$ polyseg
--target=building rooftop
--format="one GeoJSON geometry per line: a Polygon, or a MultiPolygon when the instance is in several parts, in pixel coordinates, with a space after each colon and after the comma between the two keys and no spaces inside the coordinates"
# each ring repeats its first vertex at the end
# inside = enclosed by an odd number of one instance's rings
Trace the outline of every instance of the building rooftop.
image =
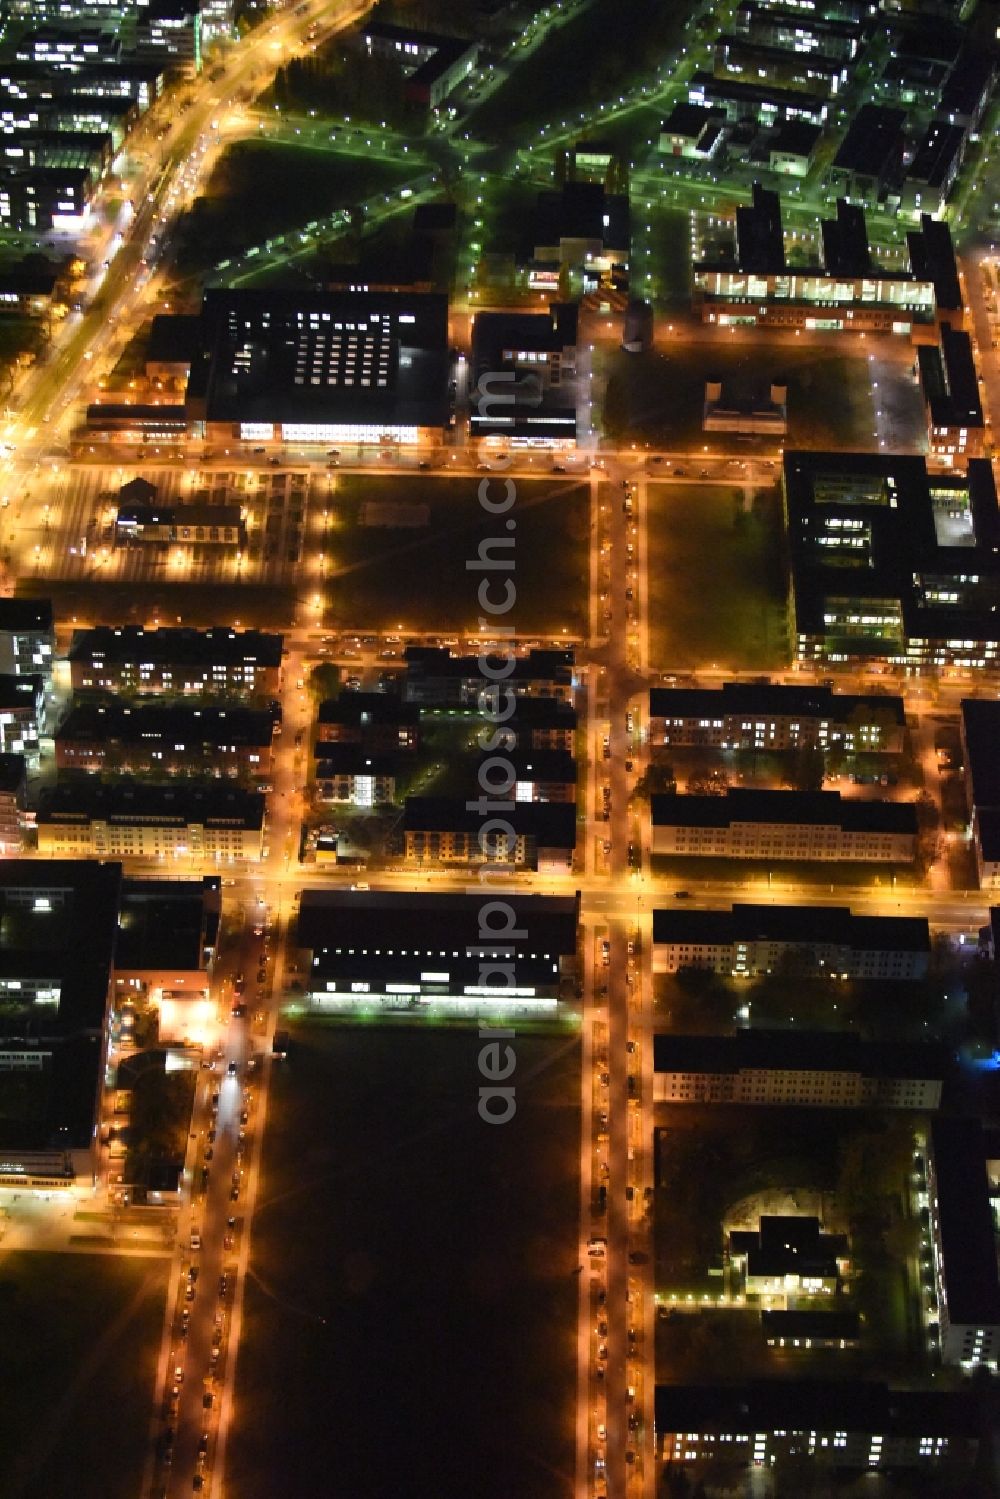
{"type": "Polygon", "coordinates": [[[1000,701],[988,699],[964,699],[961,703],[962,735],[965,751],[965,770],[972,787],[972,799],[976,809],[1000,808],[1000,701]]]}
{"type": "Polygon", "coordinates": [[[732,1254],[746,1254],[748,1275],[782,1276],[793,1274],[830,1278],[838,1275],[838,1261],[848,1257],[847,1236],[822,1233],[819,1217],[805,1215],[765,1215],[760,1217],[757,1231],[733,1231],[728,1235],[732,1254]]]}
{"type": "Polygon", "coordinates": [[[381,777],[394,776],[398,769],[398,758],[390,754],[373,752],[358,743],[322,742],[315,745],[316,765],[316,776],[320,779],[336,776],[359,776],[363,775],[381,777]]]}
{"type": "Polygon", "coordinates": [[[768,715],[779,717],[815,718],[836,724],[844,724],[855,718],[864,721],[867,714],[887,718],[900,727],[906,726],[903,698],[892,695],[858,695],[838,693],[827,687],[740,682],[726,682],[719,688],[654,688],[650,690],[650,716],[663,718],[716,717],[727,714],[768,715]]]}
{"type": "Polygon", "coordinates": [[[731,910],[655,909],[653,915],[653,943],[728,945],[737,941],[753,942],[764,941],[840,945],[859,951],[901,951],[927,953],[931,950],[927,918],[854,916],[847,906],[801,906],[734,903],[731,910]]]}
{"type": "MultiPolygon", "coordinates": [[[[387,942],[400,949],[414,947],[427,954],[449,955],[454,951],[479,959],[479,948],[491,946],[486,929],[498,930],[512,919],[485,895],[329,890],[303,890],[298,919],[298,945],[315,950],[380,948],[387,942]]],[[[501,939],[511,943],[514,958],[529,958],[534,954],[554,959],[576,953],[580,897],[504,894],[502,905],[513,911],[514,937],[501,939]]]]}
{"type": "Polygon", "coordinates": [[[105,780],[95,776],[61,778],[56,785],[43,793],[37,815],[38,825],[77,825],[99,820],[112,826],[140,824],[173,828],[195,825],[207,828],[240,828],[255,832],[264,826],[265,796],[219,780],[177,780],[162,785],[120,777],[105,780]]]}
{"type": "Polygon", "coordinates": [[[628,195],[607,193],[602,184],[585,181],[566,182],[560,189],[543,192],[538,195],[532,232],[532,247],[557,245],[563,240],[594,240],[606,249],[627,253],[630,245],[630,221],[628,195]]]}
{"type": "Polygon", "coordinates": [[[104,702],[75,700],[53,736],[59,741],[106,743],[116,740],[127,743],[167,739],[178,746],[216,744],[228,746],[266,747],[271,745],[274,723],[271,713],[243,707],[196,706],[183,704],[137,703],[131,706],[118,697],[104,702]]]}
{"type": "Polygon", "coordinates": [[[938,1116],[932,1121],[931,1136],[937,1204],[937,1218],[949,1321],[983,1326],[1000,1324],[1000,1279],[997,1267],[997,1249],[986,1164],[987,1152],[984,1130],[978,1120],[938,1116]]]}
{"type": "Polygon", "coordinates": [[[9,795],[15,794],[23,788],[25,780],[26,770],[25,758],[23,754],[3,753],[0,757],[0,791],[9,795]]]}
{"type": "Polygon", "coordinates": [[[365,692],[344,690],[335,698],[322,701],[317,714],[320,731],[324,725],[390,725],[417,726],[421,720],[418,705],[404,702],[394,693],[365,692]]]}
{"type": "Polygon", "coordinates": [[[766,1337],[806,1340],[832,1339],[847,1342],[857,1342],[860,1337],[860,1317],[856,1311],[799,1310],[783,1311],[766,1310],[761,1312],[761,1325],[766,1337]]]}
{"type": "Polygon", "coordinates": [[[71,662],[96,660],[108,664],[231,665],[249,664],[261,668],[280,668],[284,637],[254,630],[238,631],[222,626],[201,630],[186,628],[168,628],[146,629],[140,626],[97,626],[89,629],[74,631],[68,656],[71,662]]]}
{"type": "Polygon", "coordinates": [[[915,804],[844,797],[833,791],[808,792],[730,788],[724,796],[671,794],[655,795],[651,798],[653,826],[726,827],[736,823],[806,824],[816,826],[837,826],[846,831],[915,834],[917,829],[915,804]]]}
{"type": "MultiPolygon", "coordinates": [[[[518,836],[533,837],[540,846],[571,850],[576,847],[576,807],[571,803],[514,802],[512,810],[502,814],[518,836]]],[[[408,797],[404,805],[403,828],[405,832],[453,832],[479,834],[487,820],[476,811],[468,809],[465,801],[458,798],[434,797],[408,797]]]]}
{"type": "Polygon", "coordinates": [[[978,380],[969,335],[942,325],[940,348],[922,344],[917,350],[921,385],[933,426],[941,428],[981,428],[984,423],[978,380]]]}
{"type": "Polygon", "coordinates": [[[36,711],[44,694],[44,683],[41,675],[20,675],[0,673],[0,711],[36,711]]]}
{"type": "Polygon", "coordinates": [[[855,654],[904,653],[908,636],[927,642],[967,638],[975,642],[1000,638],[1000,514],[991,466],[986,460],[969,459],[966,474],[929,474],[924,457],[861,453],[785,451],[783,491],[797,633],[825,637],[829,648],[855,654]],[[852,610],[857,616],[848,631],[844,621],[852,610]]]}
{"type": "Polygon", "coordinates": [[[221,883],[218,876],[206,876],[202,881],[129,881],[123,886],[115,966],[117,972],[132,970],[204,970],[217,937],[221,902],[221,883]]]}
{"type": "Polygon", "coordinates": [[[654,1072],[737,1074],[744,1071],[856,1072],[864,1076],[904,1079],[943,1079],[949,1062],[945,1049],[934,1044],[865,1042],[857,1032],[741,1029],[730,1036],[655,1034],[653,1040],[654,1072]]]}
{"type": "Polygon", "coordinates": [[[50,632],[53,627],[53,609],[51,600],[20,598],[0,598],[0,633],[24,634],[38,632],[50,632]]]}
{"type": "Polygon", "coordinates": [[[949,224],[922,213],[919,229],[908,232],[906,237],[910,263],[913,274],[919,279],[933,281],[938,309],[959,313],[964,305],[949,224]]]}
{"type": "Polygon", "coordinates": [[[860,206],[849,204],[845,199],[837,199],[835,220],[826,219],[821,222],[824,268],[829,275],[855,277],[869,275],[873,269],[864,211],[860,206]]]}
{"type": "Polygon", "coordinates": [[[354,424],[391,427],[444,427],[448,418],[449,347],[446,296],[428,293],[217,290],[206,292],[202,306],[200,347],[188,384],[186,407],[209,422],[354,424]]]}
{"type": "Polygon", "coordinates": [[[861,106],[852,119],[845,136],[833,160],[833,168],[864,176],[885,178],[901,163],[906,115],[904,110],[887,108],[867,103],[861,106]]]}
{"type": "Polygon", "coordinates": [[[675,105],[661,127],[663,132],[678,136],[683,136],[693,140],[698,140],[709,126],[725,119],[724,112],[704,105],[681,101],[675,105]]]}
{"type": "Polygon", "coordinates": [[[953,164],[964,148],[965,142],[965,131],[959,126],[936,119],[930,123],[906,172],[907,180],[926,184],[930,187],[942,187],[947,183],[953,164]]]}
{"type": "Polygon", "coordinates": [[[783,271],[785,264],[785,258],[779,193],[762,188],[756,181],[753,185],[753,200],[751,205],[739,205],[736,210],[737,259],[740,269],[765,274],[783,271]]]}
{"type": "Polygon", "coordinates": [[[798,1430],[834,1431],[891,1436],[978,1437],[981,1429],[980,1397],[972,1390],[942,1391],[891,1390],[887,1385],[852,1379],[824,1381],[797,1378],[753,1381],[745,1384],[717,1383],[705,1386],[656,1384],[654,1425],[659,1433],[719,1431],[753,1434],[759,1431],[798,1430]]]}

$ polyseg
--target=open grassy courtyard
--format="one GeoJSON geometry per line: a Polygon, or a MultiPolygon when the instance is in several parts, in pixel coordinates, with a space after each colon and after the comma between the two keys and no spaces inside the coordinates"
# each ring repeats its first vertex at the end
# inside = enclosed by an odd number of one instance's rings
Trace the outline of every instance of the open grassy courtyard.
{"type": "Polygon", "coordinates": [[[873,375],[863,345],[827,341],[778,339],[754,330],[752,341],[739,329],[731,340],[695,336],[678,321],[673,333],[660,322],[657,349],[634,356],[615,349],[603,358],[606,377],[605,416],[611,437],[696,454],[706,446],[712,451],[773,452],[779,440],[786,448],[870,450],[878,447],[876,431],[890,433],[895,451],[923,451],[927,444],[922,402],[906,361],[879,357],[877,377],[873,375]],[[718,379],[741,395],[767,394],[772,382],[787,385],[788,431],[784,437],[762,436],[745,442],[732,433],[703,432],[702,420],[706,381],[718,379]],[[887,415],[876,429],[876,398],[887,415]]]}
{"type": "Polygon", "coordinates": [[[743,491],[727,484],[680,485],[655,483],[649,485],[648,537],[650,653],[654,666],[667,671],[715,667],[732,670],[769,670],[786,664],[787,647],[780,545],[780,502],[776,489],[756,491],[748,512],[743,491]]]}

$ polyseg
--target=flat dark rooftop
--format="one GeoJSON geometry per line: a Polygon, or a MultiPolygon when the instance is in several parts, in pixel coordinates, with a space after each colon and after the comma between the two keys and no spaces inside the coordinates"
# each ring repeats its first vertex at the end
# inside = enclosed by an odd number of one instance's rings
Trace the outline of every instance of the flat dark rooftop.
{"type": "Polygon", "coordinates": [[[805,792],[730,788],[724,796],[675,794],[652,796],[651,801],[653,826],[725,827],[737,823],[803,824],[840,826],[846,831],[865,831],[885,833],[915,833],[917,825],[914,804],[843,797],[837,792],[805,792]]]}
{"type": "Polygon", "coordinates": [[[966,773],[972,783],[974,804],[977,809],[1000,809],[1000,701],[988,699],[964,699],[961,703],[962,731],[966,754],[966,773]]]}
{"type": "Polygon", "coordinates": [[[681,1385],[657,1384],[655,1392],[655,1426],[658,1433],[721,1431],[750,1434],[791,1429],[907,1436],[977,1437],[980,1432],[980,1401],[975,1392],[892,1390],[887,1385],[856,1380],[824,1381],[799,1379],[753,1381],[745,1384],[681,1385]]]}
{"type": "Polygon", "coordinates": [[[205,293],[202,312],[201,350],[192,368],[186,399],[190,411],[204,411],[205,420],[224,422],[308,422],[443,428],[448,416],[448,332],[446,296],[434,293],[245,291],[216,290],[205,293]]]}
{"type": "Polygon", "coordinates": [[[223,664],[231,665],[250,664],[263,668],[279,668],[281,663],[283,637],[254,630],[239,631],[223,626],[202,630],[187,628],[144,629],[140,626],[99,626],[74,632],[69,652],[70,661],[90,661],[96,657],[108,663],[143,663],[178,665],[223,664]]]}
{"type": "Polygon", "coordinates": [[[219,780],[176,780],[158,785],[121,776],[109,780],[89,775],[62,778],[42,795],[37,815],[39,824],[75,824],[98,818],[113,825],[145,824],[174,828],[195,824],[211,828],[261,829],[265,812],[265,796],[219,780]]]}
{"type": "MultiPolygon", "coordinates": [[[[539,845],[568,850],[576,847],[576,807],[571,803],[515,802],[512,810],[503,814],[518,835],[535,839],[539,845]]],[[[484,826],[484,818],[476,811],[469,810],[464,799],[433,797],[408,797],[404,805],[403,828],[405,832],[453,832],[478,834],[484,826]]]]}
{"type": "MultiPolygon", "coordinates": [[[[499,931],[510,919],[488,893],[474,895],[320,890],[303,891],[298,920],[298,945],[309,949],[412,947],[449,954],[456,950],[478,957],[479,946],[492,947],[488,930],[499,931]]],[[[501,903],[514,912],[514,926],[522,933],[509,939],[520,957],[541,952],[558,958],[576,952],[579,896],[548,896],[504,894],[501,903]]]]}
{"type": "Polygon", "coordinates": [[[0,598],[0,633],[16,633],[47,632],[53,628],[53,609],[51,600],[19,598],[0,598]]]}
{"type": "Polygon", "coordinates": [[[767,941],[836,944],[859,950],[930,952],[929,926],[926,918],[853,916],[847,906],[789,906],[734,903],[732,910],[656,909],[653,914],[653,943],[729,944],[735,941],[767,941]]]}
{"type": "Polygon", "coordinates": [[[986,1139],[979,1120],[938,1116],[932,1121],[931,1134],[938,1208],[938,1217],[949,1319],[953,1323],[971,1323],[983,1326],[1000,1323],[1000,1279],[997,1267],[997,1253],[986,1166],[986,1139]]]}
{"type": "Polygon", "coordinates": [[[270,712],[241,707],[192,706],[184,704],[138,703],[132,707],[119,698],[104,702],[75,701],[54,736],[57,741],[85,741],[104,743],[117,740],[128,743],[153,740],[185,744],[217,744],[262,747],[271,745],[274,723],[270,712]]]}
{"type": "Polygon", "coordinates": [[[664,1033],[654,1035],[654,1072],[735,1073],[745,1070],[770,1071],[857,1072],[869,1077],[943,1079],[948,1065],[947,1051],[937,1045],[916,1043],[866,1043],[856,1032],[740,1029],[730,1036],[679,1035],[664,1033]]]}
{"type": "Polygon", "coordinates": [[[858,695],[837,693],[825,687],[741,682],[728,682],[717,688],[655,688],[650,690],[650,716],[663,718],[714,717],[727,714],[770,715],[777,717],[815,718],[838,724],[844,724],[867,713],[880,716],[888,715],[897,726],[905,727],[905,711],[902,698],[894,695],[858,695]]]}

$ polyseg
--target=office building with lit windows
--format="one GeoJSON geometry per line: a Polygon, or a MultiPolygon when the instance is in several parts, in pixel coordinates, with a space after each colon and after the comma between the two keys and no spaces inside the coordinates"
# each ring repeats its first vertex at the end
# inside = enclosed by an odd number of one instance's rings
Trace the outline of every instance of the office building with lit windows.
{"type": "Polygon", "coordinates": [[[690,747],[703,746],[726,750],[755,749],[778,752],[802,749],[838,750],[847,753],[899,753],[904,747],[906,725],[903,699],[897,696],[840,694],[827,687],[728,681],[719,688],[651,688],[649,695],[648,743],[653,746],[690,747]]]}
{"type": "Polygon", "coordinates": [[[927,972],[931,950],[927,918],[854,916],[847,906],[776,906],[735,903],[730,910],[656,909],[653,914],[653,972],[672,973],[684,968],[697,967],[728,975],[754,977],[772,971],[786,956],[795,954],[807,972],[841,978],[902,981],[921,979],[927,972]]]}
{"type": "Polygon", "coordinates": [[[450,420],[448,319],[447,298],[440,294],[238,290],[213,290],[205,293],[184,403],[189,434],[209,441],[406,447],[440,442],[450,420]]]}
{"type": "Polygon", "coordinates": [[[577,977],[579,895],[555,897],[504,893],[502,902],[491,903],[489,895],[323,890],[303,890],[294,944],[308,955],[306,988],[311,1004],[326,1010],[362,1007],[432,1012],[439,1005],[451,1014],[466,1009],[554,1010],[560,997],[570,997],[577,977]]]}
{"type": "Polygon", "coordinates": [[[654,1408],[655,1450],[659,1459],[677,1466],[715,1461],[750,1467],[768,1467],[786,1458],[820,1457],[836,1468],[864,1471],[900,1468],[969,1470],[975,1461],[986,1417],[979,1395],[972,1391],[890,1389],[887,1385],[852,1379],[820,1381],[797,1378],[699,1386],[656,1384],[654,1408]]]}
{"type": "Polygon", "coordinates": [[[793,654],[810,664],[884,661],[917,673],[951,667],[996,671],[1000,631],[1000,517],[991,463],[970,458],[964,474],[930,472],[923,457],[862,453],[785,451],[782,486],[790,575],[788,606],[793,654]]]}
{"type": "Polygon", "coordinates": [[[940,346],[922,345],[917,350],[920,384],[927,416],[929,447],[934,458],[949,467],[968,458],[984,456],[987,432],[980,394],[979,381],[969,334],[943,323],[940,346]]]}
{"type": "Polygon", "coordinates": [[[0,861],[0,1075],[6,1078],[2,1144],[0,1148],[0,1185],[25,1190],[63,1189],[94,1180],[107,1053],[109,1000],[112,989],[122,875],[121,864],[71,860],[8,859],[0,861]]]}
{"type": "MultiPolygon", "coordinates": [[[[870,251],[863,209],[840,198],[835,217],[821,222],[822,262],[811,266],[787,263],[779,195],[755,182],[752,203],[736,209],[736,260],[699,261],[694,264],[694,305],[705,322],[723,326],[772,326],[810,330],[901,334],[918,342],[936,337],[936,283],[930,271],[917,270],[911,245],[910,270],[886,270],[876,263],[870,251]]],[[[921,235],[915,231],[916,244],[923,246],[921,235]]]]}

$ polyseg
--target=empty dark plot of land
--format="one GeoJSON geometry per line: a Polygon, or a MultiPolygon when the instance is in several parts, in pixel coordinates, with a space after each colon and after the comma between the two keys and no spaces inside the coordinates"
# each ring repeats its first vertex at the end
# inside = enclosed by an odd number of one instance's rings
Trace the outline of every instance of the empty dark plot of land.
{"type": "MultiPolygon", "coordinates": [[[[169,1259],[74,1253],[6,1253],[0,1265],[0,1312],[4,1328],[0,1348],[0,1490],[5,1499],[131,1499],[137,1493],[147,1447],[169,1259]]],[[[80,1233],[78,1239],[105,1243],[105,1235],[80,1233]]]]}
{"type": "Polygon", "coordinates": [[[327,624],[358,628],[457,628],[480,633],[478,620],[486,615],[478,597],[481,579],[489,580],[487,599],[495,604],[505,600],[504,579],[510,579],[517,594],[510,610],[496,618],[520,632],[585,634],[588,579],[589,484],[564,480],[517,481],[515,503],[506,517],[489,516],[477,499],[480,483],[490,484],[485,497],[498,504],[507,494],[503,475],[450,478],[434,475],[400,478],[346,475],[339,478],[335,500],[336,523],[327,542],[330,573],[326,586],[327,624]],[[428,525],[420,527],[384,527],[360,524],[365,501],[401,501],[428,506],[428,525]],[[466,564],[477,560],[482,545],[494,542],[484,556],[512,563],[509,571],[470,570],[466,564]]]}
{"type": "Polygon", "coordinates": [[[373,1499],[554,1499],[573,1496],[578,1241],[579,1051],[575,1036],[515,1036],[517,1113],[507,1125],[488,1125],[477,1116],[480,1038],[474,1031],[389,1025],[333,1026],[303,1024],[294,1028],[287,1057],[274,1074],[236,1384],[239,1416],[227,1453],[227,1479],[241,1499],[338,1493],[373,1499]]]}

